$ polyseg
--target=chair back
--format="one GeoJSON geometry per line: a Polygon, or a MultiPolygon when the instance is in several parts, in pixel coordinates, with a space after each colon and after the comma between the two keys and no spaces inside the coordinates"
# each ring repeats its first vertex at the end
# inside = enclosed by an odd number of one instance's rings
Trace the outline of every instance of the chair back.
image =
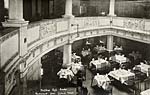
{"type": "Polygon", "coordinates": [[[134,76],[130,76],[129,75],[128,80],[134,80],[135,77],[134,76]]]}
{"type": "Polygon", "coordinates": [[[135,69],[135,70],[140,71],[141,71],[141,68],[136,66],[135,69]]]}

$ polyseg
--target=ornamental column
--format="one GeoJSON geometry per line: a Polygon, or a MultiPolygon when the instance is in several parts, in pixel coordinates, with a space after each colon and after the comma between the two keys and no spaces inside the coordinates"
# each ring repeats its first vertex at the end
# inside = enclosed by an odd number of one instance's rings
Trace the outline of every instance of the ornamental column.
{"type": "Polygon", "coordinates": [[[63,55],[63,66],[65,66],[65,67],[69,64],[71,63],[72,51],[72,45],[73,44],[69,43],[65,45],[64,44],[63,55]]]}
{"type": "Polygon", "coordinates": [[[74,17],[72,14],[72,0],[66,0],[65,9],[65,14],[62,16],[68,18],[74,17]]]}
{"type": "Polygon", "coordinates": [[[109,10],[109,14],[107,15],[112,16],[116,16],[115,11],[115,0],[110,0],[109,10]]]}
{"type": "Polygon", "coordinates": [[[107,38],[107,49],[109,52],[113,51],[113,36],[112,35],[108,35],[107,38]]]}
{"type": "Polygon", "coordinates": [[[14,20],[18,22],[19,21],[24,21],[23,16],[23,0],[9,0],[9,20],[7,21],[14,21],[14,20]]]}
{"type": "Polygon", "coordinates": [[[2,23],[4,27],[19,27],[25,24],[28,24],[28,21],[24,21],[23,16],[23,0],[9,0],[9,16],[7,21],[3,22],[2,23]]]}
{"type": "Polygon", "coordinates": [[[23,0],[9,0],[9,19],[12,20],[17,20],[24,21],[23,16],[23,0]]]}

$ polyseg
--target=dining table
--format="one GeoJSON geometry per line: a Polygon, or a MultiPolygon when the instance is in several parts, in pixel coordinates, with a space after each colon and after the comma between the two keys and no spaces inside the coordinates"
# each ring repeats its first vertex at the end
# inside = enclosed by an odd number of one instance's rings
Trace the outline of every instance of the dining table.
{"type": "Polygon", "coordinates": [[[71,81],[74,76],[73,72],[68,68],[66,69],[60,69],[60,70],[57,74],[61,80],[63,78],[64,79],[68,79],[66,80],[71,81]]]}
{"type": "Polygon", "coordinates": [[[130,80],[128,79],[132,77],[134,79],[135,78],[135,74],[130,71],[123,69],[116,69],[118,70],[110,71],[108,74],[109,76],[119,81],[123,84],[127,81],[130,80]]]}
{"type": "Polygon", "coordinates": [[[115,55],[115,60],[113,60],[121,64],[122,63],[128,62],[128,58],[123,55],[115,55]]]}
{"type": "Polygon", "coordinates": [[[90,68],[95,67],[97,71],[97,69],[100,69],[111,65],[110,64],[107,60],[106,60],[101,58],[97,60],[92,60],[89,64],[89,66],[90,68]]]}
{"type": "Polygon", "coordinates": [[[83,71],[84,70],[84,66],[79,62],[80,63],[73,63],[71,66],[71,71],[75,74],[76,74],[80,71],[83,71]]]}
{"type": "Polygon", "coordinates": [[[144,73],[148,75],[146,76],[149,76],[150,70],[150,65],[149,65],[142,63],[139,65],[137,65],[132,69],[136,70],[136,69],[144,73]],[[139,68],[140,69],[138,69],[138,68],[139,68]]]}
{"type": "Polygon", "coordinates": [[[111,81],[108,76],[109,75],[102,75],[96,74],[98,75],[95,75],[91,84],[91,86],[96,86],[96,84],[99,88],[103,88],[105,90],[108,88],[111,82],[111,81]]]}
{"type": "Polygon", "coordinates": [[[148,89],[146,90],[141,92],[140,95],[150,95],[150,89],[148,89]]]}

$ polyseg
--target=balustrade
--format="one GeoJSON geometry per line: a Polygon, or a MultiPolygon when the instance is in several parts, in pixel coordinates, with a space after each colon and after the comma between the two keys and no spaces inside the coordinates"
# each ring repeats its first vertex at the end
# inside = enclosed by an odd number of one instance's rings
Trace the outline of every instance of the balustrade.
{"type": "MultiPolygon", "coordinates": [[[[110,18],[108,17],[82,17],[80,18],[75,18],[73,22],[74,24],[78,24],[79,26],[79,30],[88,30],[91,29],[89,30],[93,29],[97,29],[101,27],[108,26],[110,26],[110,18]]],[[[72,30],[76,30],[75,25],[72,30]]]]}
{"type": "MultiPolygon", "coordinates": [[[[150,30],[149,25],[150,25],[150,21],[145,19],[128,18],[116,17],[79,17],[75,18],[72,18],[72,24],[78,24],[78,30],[79,32],[104,28],[112,28],[124,30],[126,31],[129,30],[136,33],[136,32],[144,34],[144,33],[149,34],[150,34],[150,30]]],[[[42,44],[49,40],[55,39],[56,41],[55,42],[57,43],[63,41],[61,40],[66,41],[68,37],[62,38],[62,36],[67,35],[70,33],[73,33],[77,31],[77,27],[75,26],[71,26],[71,30],[69,33],[69,20],[64,18],[62,19],[56,19],[50,20],[44,19],[46,20],[39,21],[36,23],[32,23],[28,25],[27,33],[27,37],[28,49],[35,47],[35,45],[42,44]],[[57,40],[54,38],[61,38],[57,40]]],[[[18,52],[18,32],[11,32],[1,37],[1,51],[2,49],[1,57],[1,61],[4,61],[2,62],[1,63],[1,67],[18,52]],[[9,55],[5,55],[8,54],[5,52],[9,51],[10,49],[9,55]],[[11,45],[12,47],[9,46],[11,45]],[[12,50],[13,48],[13,52],[12,50]],[[11,44],[12,43],[14,44],[11,44]]],[[[48,44],[48,46],[53,46],[49,44],[48,44]]],[[[72,34],[71,36],[73,36],[72,34]]]]}
{"type": "MultiPolygon", "coordinates": [[[[112,28],[124,30],[126,31],[129,30],[136,33],[136,32],[140,33],[144,34],[142,33],[150,34],[149,31],[150,31],[149,24],[150,26],[150,21],[145,19],[128,18],[116,17],[78,17],[76,18],[72,18],[72,24],[78,24],[78,31],[80,32],[85,31],[98,29],[105,28],[112,28]]],[[[35,47],[35,45],[42,44],[49,40],[57,38],[60,38],[60,40],[66,41],[67,40],[67,36],[64,37],[66,38],[61,38],[61,37],[70,33],[73,33],[77,31],[77,30],[76,26],[71,26],[71,30],[72,31],[68,32],[69,28],[69,20],[67,19],[56,19],[50,20],[44,19],[46,20],[39,21],[36,23],[32,23],[28,25],[27,33],[27,37],[28,49],[35,47]]],[[[5,64],[9,59],[12,59],[12,56],[18,52],[18,32],[11,32],[1,37],[1,51],[2,49],[1,58],[1,65],[5,64]],[[10,50],[9,55],[5,55],[8,54],[5,52],[9,51],[10,50]],[[12,46],[11,49],[10,48],[9,50],[10,45],[12,46]],[[2,47],[7,47],[6,49],[2,47]],[[13,48],[13,52],[12,50],[13,48]],[[11,44],[12,43],[14,44],[11,44]]],[[[57,43],[60,42],[58,39],[56,41],[57,43]]]]}
{"type": "Polygon", "coordinates": [[[143,33],[148,33],[149,35],[148,31],[150,31],[149,24],[150,26],[150,21],[146,19],[142,19],[132,18],[125,18],[117,17],[113,17],[113,25],[116,29],[118,26],[119,30],[121,28],[123,30],[129,30],[134,32],[143,33]]]}

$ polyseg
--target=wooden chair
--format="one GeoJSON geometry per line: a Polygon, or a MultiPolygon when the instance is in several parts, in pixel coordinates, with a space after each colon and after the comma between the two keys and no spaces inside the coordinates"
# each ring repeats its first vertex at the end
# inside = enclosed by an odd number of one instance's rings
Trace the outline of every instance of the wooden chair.
{"type": "Polygon", "coordinates": [[[132,76],[129,76],[127,81],[125,81],[125,84],[129,86],[133,86],[134,84],[134,78],[136,77],[132,76]]]}
{"type": "Polygon", "coordinates": [[[137,66],[135,66],[135,70],[140,71],[141,71],[141,68],[137,66]]]}
{"type": "Polygon", "coordinates": [[[147,77],[148,78],[145,78],[143,82],[144,82],[144,86],[145,90],[148,89],[149,89],[150,85],[150,68],[148,68],[147,77]]]}

